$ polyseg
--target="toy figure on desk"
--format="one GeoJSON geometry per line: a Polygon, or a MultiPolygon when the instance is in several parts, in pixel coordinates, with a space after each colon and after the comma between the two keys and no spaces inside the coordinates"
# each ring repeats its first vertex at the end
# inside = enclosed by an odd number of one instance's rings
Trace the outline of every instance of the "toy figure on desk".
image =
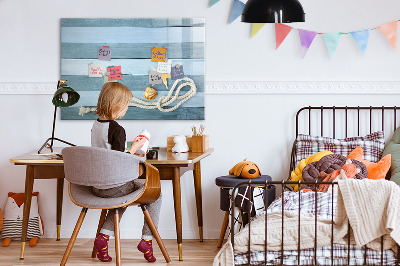
{"type": "Polygon", "coordinates": [[[173,140],[174,140],[175,145],[172,149],[172,152],[182,153],[183,152],[188,152],[189,150],[189,148],[186,141],[186,137],[184,136],[176,135],[178,136],[175,136],[173,140]]]}
{"type": "MultiPolygon", "coordinates": [[[[3,227],[1,233],[3,241],[3,246],[8,247],[11,241],[14,240],[20,241],[21,239],[22,228],[23,212],[24,193],[17,193],[9,192],[7,201],[4,210],[4,218],[3,227]]],[[[41,235],[43,235],[43,224],[40,216],[38,210],[38,202],[37,197],[40,192],[33,192],[32,195],[31,206],[29,218],[27,235],[27,239],[30,239],[29,245],[32,247],[35,246],[41,235]]]]}

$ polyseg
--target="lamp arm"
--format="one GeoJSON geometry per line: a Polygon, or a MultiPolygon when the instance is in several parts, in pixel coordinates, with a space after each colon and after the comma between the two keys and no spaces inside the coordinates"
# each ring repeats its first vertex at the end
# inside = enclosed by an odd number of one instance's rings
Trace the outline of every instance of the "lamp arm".
{"type": "Polygon", "coordinates": [[[51,141],[50,148],[54,147],[53,146],[53,143],[55,131],[56,114],[57,112],[57,106],[55,106],[54,112],[53,123],[52,132],[51,141]]]}

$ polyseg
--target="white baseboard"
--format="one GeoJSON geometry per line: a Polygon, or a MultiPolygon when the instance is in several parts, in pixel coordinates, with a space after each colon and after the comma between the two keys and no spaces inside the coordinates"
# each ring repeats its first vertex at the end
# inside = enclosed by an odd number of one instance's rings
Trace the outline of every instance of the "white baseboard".
{"type": "MultiPolygon", "coordinates": [[[[211,81],[213,82],[206,82],[205,94],[210,94],[400,94],[400,82],[396,81],[326,81],[322,82],[318,81],[262,81],[258,82],[232,81],[211,81]]],[[[0,83],[0,94],[8,95],[20,94],[35,95],[46,94],[53,95],[57,83],[44,82],[42,83],[0,83]]]]}

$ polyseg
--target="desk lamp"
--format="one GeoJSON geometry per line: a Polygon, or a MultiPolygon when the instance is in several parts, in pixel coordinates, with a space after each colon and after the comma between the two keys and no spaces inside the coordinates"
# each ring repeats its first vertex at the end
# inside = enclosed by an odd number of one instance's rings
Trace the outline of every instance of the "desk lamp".
{"type": "Polygon", "coordinates": [[[52,100],[53,105],[55,106],[53,122],[52,136],[45,141],[45,142],[39,150],[38,153],[39,155],[43,149],[43,148],[48,147],[53,153],[53,141],[56,140],[69,145],[71,146],[75,146],[75,145],[66,141],[54,137],[55,127],[56,115],[57,111],[57,107],[68,107],[73,105],[79,101],[80,95],[73,89],[66,84],[66,80],[59,80],[57,86],[57,90],[54,94],[52,100]],[[50,145],[49,141],[51,141],[50,145]]]}
{"type": "Polygon", "coordinates": [[[280,23],[301,22],[305,22],[305,16],[303,8],[301,4],[298,0],[248,0],[243,9],[241,21],[249,23],[280,23]]]}

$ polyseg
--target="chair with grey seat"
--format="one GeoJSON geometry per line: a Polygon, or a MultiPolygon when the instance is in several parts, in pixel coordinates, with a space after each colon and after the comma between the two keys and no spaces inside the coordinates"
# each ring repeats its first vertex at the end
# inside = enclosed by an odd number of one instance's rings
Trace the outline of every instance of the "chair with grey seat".
{"type": "MultiPolygon", "coordinates": [[[[161,191],[160,179],[158,170],[153,166],[144,162],[139,164],[139,172],[137,166],[139,158],[123,152],[93,147],[75,147],[63,148],[62,153],[64,164],[65,179],[69,182],[69,196],[73,203],[81,207],[82,210],[71,237],[60,265],[65,265],[71,252],[73,246],[88,209],[102,209],[96,237],[97,237],[105,219],[106,215],[108,209],[117,209],[114,218],[116,265],[121,265],[120,233],[118,208],[130,205],[139,205],[142,209],[146,221],[149,225],[167,263],[171,261],[153,221],[147,209],[145,204],[151,203],[158,199],[161,191]],[[103,198],[95,196],[92,192],[92,186],[111,186],[130,181],[134,175],[146,178],[138,181],[144,181],[144,188],[122,197],[112,198],[103,198]]],[[[92,257],[94,258],[96,254],[95,248],[93,248],[92,257]]]]}

